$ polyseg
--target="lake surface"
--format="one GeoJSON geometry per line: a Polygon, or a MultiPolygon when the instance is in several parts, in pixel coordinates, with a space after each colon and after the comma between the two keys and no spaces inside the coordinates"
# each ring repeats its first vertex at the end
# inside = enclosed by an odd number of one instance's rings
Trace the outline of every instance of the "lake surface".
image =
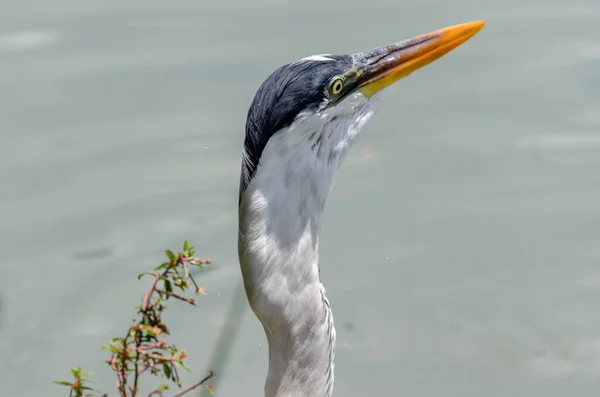
{"type": "MultiPolygon", "coordinates": [[[[185,238],[198,245],[199,255],[213,257],[215,265],[198,276],[207,293],[196,309],[173,303],[168,319],[176,342],[190,351],[190,365],[198,376],[211,364],[213,349],[241,286],[236,247],[239,165],[246,111],[258,86],[274,68],[310,54],[356,52],[457,23],[486,18],[486,28],[465,45],[389,90],[379,111],[351,151],[328,204],[321,240],[321,274],[333,307],[338,333],[335,396],[597,396],[600,384],[600,3],[596,0],[340,1],[159,1],[23,0],[3,3],[0,18],[0,301],[0,395],[16,397],[68,395],[50,381],[67,378],[73,365],[96,372],[96,385],[113,393],[114,380],[99,346],[124,332],[147,283],[134,281],[137,274],[161,262],[163,248],[177,248],[185,238]]],[[[217,396],[261,396],[268,361],[264,335],[258,322],[247,310],[217,386],[217,396]]]]}

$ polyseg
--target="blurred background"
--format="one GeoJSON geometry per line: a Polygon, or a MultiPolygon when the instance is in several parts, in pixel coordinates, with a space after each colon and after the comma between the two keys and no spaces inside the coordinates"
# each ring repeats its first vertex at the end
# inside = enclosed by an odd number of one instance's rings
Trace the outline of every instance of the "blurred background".
{"type": "MultiPolygon", "coordinates": [[[[99,346],[125,331],[147,283],[134,281],[137,274],[161,262],[164,248],[178,248],[185,238],[197,244],[200,256],[213,258],[215,265],[198,276],[207,293],[196,309],[172,303],[168,317],[175,343],[188,349],[191,366],[197,376],[204,374],[241,282],[236,247],[239,168],[246,113],[257,86],[278,66],[312,54],[361,51],[449,25],[486,18],[485,30],[461,47],[388,90],[378,114],[368,123],[341,171],[327,209],[321,240],[321,274],[333,307],[338,333],[335,395],[502,396],[596,396],[600,385],[600,8],[598,0],[415,0],[329,1],[67,0],[4,0],[0,20],[0,396],[65,396],[67,389],[50,384],[52,380],[68,378],[71,366],[95,372],[95,385],[114,394],[114,380],[99,346]]],[[[219,375],[217,396],[262,395],[268,355],[262,328],[247,310],[227,366],[219,375]]]]}

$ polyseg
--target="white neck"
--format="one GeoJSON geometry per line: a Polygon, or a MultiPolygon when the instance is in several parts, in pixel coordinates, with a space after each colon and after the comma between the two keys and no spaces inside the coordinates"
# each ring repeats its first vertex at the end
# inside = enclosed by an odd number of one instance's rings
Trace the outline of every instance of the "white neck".
{"type": "Polygon", "coordinates": [[[334,182],[335,175],[356,135],[372,114],[370,102],[363,100],[351,111],[340,109],[303,116],[288,128],[275,134],[270,140],[262,154],[259,167],[240,198],[238,252],[247,295],[251,307],[264,327],[269,347],[269,368],[265,389],[265,397],[328,397],[332,393],[335,344],[336,335],[331,310],[319,277],[318,251],[319,231],[324,207],[334,182]]]}

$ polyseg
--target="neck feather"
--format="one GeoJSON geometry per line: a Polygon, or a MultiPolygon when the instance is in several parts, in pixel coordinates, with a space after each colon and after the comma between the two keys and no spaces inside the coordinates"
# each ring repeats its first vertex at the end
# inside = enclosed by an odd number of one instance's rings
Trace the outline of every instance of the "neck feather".
{"type": "Polygon", "coordinates": [[[258,171],[240,203],[240,224],[239,251],[243,277],[249,303],[265,330],[269,348],[269,368],[265,389],[265,397],[327,397],[331,395],[333,384],[333,365],[335,342],[335,331],[331,310],[319,277],[318,256],[319,231],[324,207],[331,186],[325,183],[314,185],[315,178],[309,178],[297,167],[295,171],[266,173],[258,171]]]}
{"type": "Polygon", "coordinates": [[[271,137],[261,156],[260,164],[240,195],[238,251],[248,302],[264,327],[269,347],[269,368],[265,389],[265,397],[328,397],[332,394],[335,344],[336,335],[331,310],[319,277],[318,244],[323,211],[337,172],[352,142],[372,113],[369,101],[356,97],[357,103],[348,102],[350,109],[339,109],[301,117],[289,127],[271,137]]]}

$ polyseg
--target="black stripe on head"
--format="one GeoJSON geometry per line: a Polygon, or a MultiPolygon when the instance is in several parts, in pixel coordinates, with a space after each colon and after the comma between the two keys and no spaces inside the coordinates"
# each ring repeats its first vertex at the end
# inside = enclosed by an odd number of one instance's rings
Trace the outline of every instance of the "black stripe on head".
{"type": "Polygon", "coordinates": [[[248,111],[246,126],[244,148],[245,155],[243,160],[240,187],[240,194],[244,191],[257,169],[263,151],[271,137],[278,131],[291,125],[301,111],[316,111],[326,98],[325,89],[330,80],[335,76],[349,70],[352,65],[352,57],[344,55],[326,55],[333,61],[303,60],[282,66],[270,75],[260,86],[248,111]]]}

